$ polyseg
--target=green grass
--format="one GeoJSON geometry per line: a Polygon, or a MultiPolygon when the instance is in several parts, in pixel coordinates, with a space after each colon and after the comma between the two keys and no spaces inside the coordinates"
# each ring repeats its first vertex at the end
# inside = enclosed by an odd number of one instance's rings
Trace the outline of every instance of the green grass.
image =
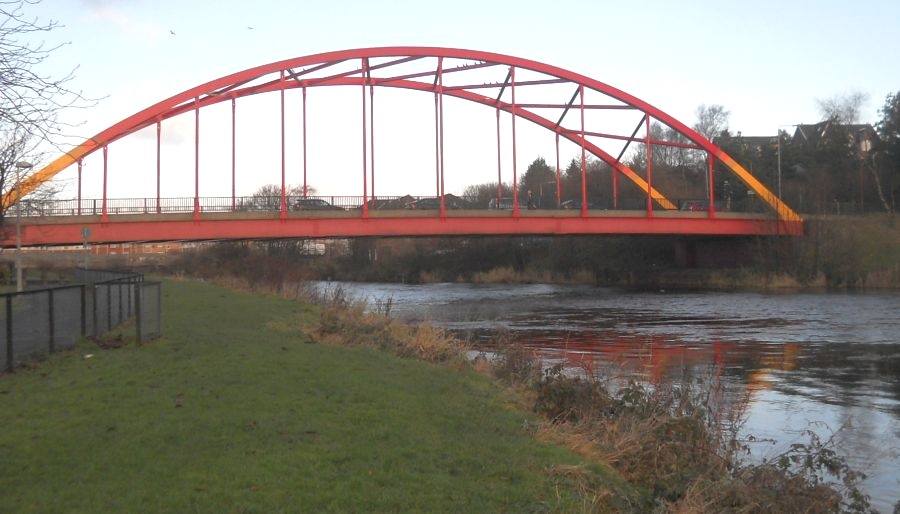
{"type": "MultiPolygon", "coordinates": [[[[0,376],[0,512],[532,512],[581,510],[574,485],[547,472],[551,466],[580,463],[566,450],[537,442],[522,427],[529,414],[510,409],[499,390],[483,376],[368,350],[307,343],[300,329],[317,318],[315,307],[270,296],[239,293],[200,283],[171,281],[164,283],[164,338],[145,345],[103,350],[87,342],[13,375],[0,376]]],[[[594,480],[610,479],[595,466],[589,471],[594,480]]]]}

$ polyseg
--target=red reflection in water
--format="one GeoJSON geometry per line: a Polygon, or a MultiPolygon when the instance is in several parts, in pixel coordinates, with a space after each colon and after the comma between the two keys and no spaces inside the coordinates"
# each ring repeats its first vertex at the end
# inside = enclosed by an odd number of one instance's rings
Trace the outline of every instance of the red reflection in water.
{"type": "Polygon", "coordinates": [[[675,372],[687,368],[705,367],[715,369],[715,377],[720,377],[726,368],[732,367],[746,370],[745,387],[750,392],[771,387],[773,382],[766,377],[774,370],[791,370],[796,368],[801,349],[797,343],[771,344],[756,342],[742,342],[714,341],[706,343],[686,342],[666,335],[640,336],[612,333],[584,333],[570,334],[563,340],[552,334],[537,334],[519,333],[516,338],[517,343],[531,350],[536,358],[561,365],[569,370],[591,376],[601,367],[619,369],[625,375],[653,384],[659,384],[675,372]]]}

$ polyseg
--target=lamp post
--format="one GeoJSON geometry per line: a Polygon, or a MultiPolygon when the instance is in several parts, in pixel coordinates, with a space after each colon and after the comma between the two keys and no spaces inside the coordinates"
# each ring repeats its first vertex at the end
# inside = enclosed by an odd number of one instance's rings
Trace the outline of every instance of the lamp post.
{"type": "Polygon", "coordinates": [[[781,139],[782,127],[796,127],[796,124],[786,124],[778,126],[776,140],[777,138],[777,194],[780,200],[782,196],[782,181],[781,158],[781,139]]]}
{"type": "Polygon", "coordinates": [[[23,291],[23,274],[21,258],[21,197],[19,194],[19,190],[21,179],[20,177],[22,170],[30,169],[34,166],[30,162],[24,161],[19,161],[15,163],[16,173],[16,189],[17,193],[16,204],[16,252],[15,257],[16,279],[16,284],[17,292],[23,291]]]}
{"type": "MultiPolygon", "coordinates": [[[[544,207],[543,194],[543,185],[552,184],[556,185],[556,181],[555,180],[553,181],[549,181],[540,183],[539,186],[539,197],[540,207],[542,208],[546,208],[544,207]]],[[[557,207],[559,203],[559,200],[557,197],[557,207]]]]}

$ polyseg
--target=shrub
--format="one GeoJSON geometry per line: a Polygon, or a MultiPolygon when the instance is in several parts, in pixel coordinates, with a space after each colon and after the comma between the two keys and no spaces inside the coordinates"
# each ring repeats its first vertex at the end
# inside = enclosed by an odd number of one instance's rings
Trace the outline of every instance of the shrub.
{"type": "Polygon", "coordinates": [[[697,387],[688,382],[662,387],[630,382],[614,390],[593,377],[568,376],[561,366],[551,367],[534,380],[534,372],[542,364],[518,346],[507,343],[501,346],[494,364],[494,374],[500,378],[529,387],[534,394],[533,410],[548,421],[538,431],[538,437],[566,444],[587,458],[609,465],[635,484],[648,488],[659,512],[758,512],[869,513],[869,499],[856,487],[864,475],[851,469],[843,458],[836,454],[830,440],[823,442],[815,432],[808,430],[809,443],[792,445],[786,452],[766,462],[743,464],[739,454],[747,451],[747,445],[736,439],[744,408],[737,406],[733,419],[725,419],[714,400],[717,392],[713,381],[700,381],[705,387],[697,387]]]}

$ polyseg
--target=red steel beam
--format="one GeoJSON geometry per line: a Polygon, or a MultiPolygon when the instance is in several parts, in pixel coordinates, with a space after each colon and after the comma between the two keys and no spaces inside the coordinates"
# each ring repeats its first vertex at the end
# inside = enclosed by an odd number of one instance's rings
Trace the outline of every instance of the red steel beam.
{"type": "Polygon", "coordinates": [[[653,206],[652,197],[649,193],[649,189],[652,188],[652,145],[650,135],[651,131],[650,124],[650,118],[649,114],[645,114],[646,132],[647,130],[646,145],[647,158],[646,167],[646,180],[648,185],[647,206],[647,216],[652,218],[653,212],[653,206]]]}
{"type": "MultiPolygon", "coordinates": [[[[498,83],[493,84],[480,84],[464,85],[450,86],[445,88],[446,91],[481,89],[492,89],[504,87],[504,84],[498,83]]],[[[516,84],[519,86],[544,85],[566,83],[571,82],[567,79],[558,78],[556,79],[547,79],[527,81],[523,81],[516,84]]]]}
{"type": "MultiPolygon", "coordinates": [[[[431,77],[435,76],[435,71],[431,70],[426,70],[426,71],[396,76],[372,79],[375,85],[388,85],[392,82],[404,81],[409,79],[416,78],[431,77]]],[[[491,63],[484,62],[475,64],[465,65],[443,71],[444,74],[464,71],[468,71],[474,69],[497,66],[499,63],[491,63]]]]}
{"type": "Polygon", "coordinates": [[[498,175],[497,196],[497,201],[496,206],[500,209],[502,194],[502,186],[501,163],[501,139],[500,116],[500,108],[497,106],[496,113],[496,122],[497,144],[497,171],[498,175]]]}
{"type": "Polygon", "coordinates": [[[443,95],[444,90],[443,81],[443,57],[438,57],[438,73],[437,78],[438,84],[439,108],[440,130],[440,182],[439,186],[440,212],[440,217],[446,217],[446,210],[444,190],[445,178],[444,143],[444,124],[443,95]]]}
{"type": "Polygon", "coordinates": [[[303,138],[302,142],[303,150],[303,197],[306,198],[308,194],[307,175],[307,110],[306,106],[307,102],[307,89],[304,85],[302,89],[302,120],[303,138]]]}
{"type": "Polygon", "coordinates": [[[199,148],[200,126],[200,109],[198,104],[200,99],[195,97],[195,176],[195,186],[194,209],[194,215],[195,217],[199,216],[200,209],[199,198],[199,172],[200,152],[199,148]]]}
{"type": "Polygon", "coordinates": [[[513,190],[513,216],[517,217],[520,213],[518,197],[517,169],[516,152],[516,113],[515,90],[516,86],[515,73],[515,68],[513,65],[510,69],[510,79],[511,101],[510,108],[512,123],[512,168],[513,180],[512,184],[513,190]]]}
{"type": "Polygon", "coordinates": [[[375,190],[375,144],[374,127],[375,129],[374,120],[374,86],[370,84],[369,88],[370,98],[370,157],[371,170],[370,168],[371,183],[370,187],[373,204],[376,197],[375,190]]]}
{"type": "Polygon", "coordinates": [[[82,173],[83,163],[81,158],[77,162],[77,183],[77,214],[80,215],[82,214],[81,204],[82,198],[82,173]]]}
{"type": "MultiPolygon", "coordinates": [[[[695,144],[661,140],[645,138],[639,138],[598,132],[586,131],[583,135],[610,139],[621,140],[631,142],[640,142],[645,143],[649,142],[654,145],[676,147],[692,149],[702,149],[701,147],[695,144]]],[[[564,130],[564,132],[571,132],[575,134],[580,134],[580,131],[564,130]]]]}
{"type": "Polygon", "coordinates": [[[712,156],[708,154],[707,158],[708,164],[708,191],[709,189],[708,199],[709,203],[708,208],[708,214],[710,218],[714,218],[716,215],[715,200],[714,190],[715,192],[714,173],[714,160],[712,156]]]}
{"type": "MultiPolygon", "coordinates": [[[[22,224],[22,246],[80,245],[82,241],[82,228],[90,228],[92,244],[127,242],[182,241],[243,239],[396,236],[496,235],[653,234],[714,235],[723,236],[746,235],[803,235],[803,222],[768,219],[680,217],[545,217],[531,216],[423,217],[315,218],[219,219],[194,220],[191,215],[158,215],[147,221],[116,221],[117,215],[103,223],[100,216],[74,217],[64,223],[22,224]]],[[[0,247],[15,247],[15,234],[6,233],[0,241],[0,247]]]]}
{"type": "Polygon", "coordinates": [[[559,132],[557,131],[555,135],[556,157],[556,207],[559,208],[561,204],[561,177],[560,162],[559,139],[559,132]]]}
{"type": "Polygon", "coordinates": [[[161,213],[160,197],[161,199],[161,118],[158,118],[156,125],[156,189],[156,212],[161,213]]]}
{"type": "Polygon", "coordinates": [[[102,221],[105,223],[108,217],[107,206],[107,194],[108,172],[108,150],[107,146],[102,146],[103,160],[103,174],[102,197],[102,221]]]}
{"type": "Polygon", "coordinates": [[[366,82],[365,78],[366,74],[367,58],[363,58],[359,72],[361,77],[362,90],[362,162],[363,194],[362,214],[364,218],[368,216],[368,206],[367,166],[366,162],[367,156],[367,146],[366,142],[367,136],[367,130],[366,125],[367,121],[366,106],[366,82]]]}
{"type": "Polygon", "coordinates": [[[283,69],[280,74],[280,140],[281,174],[281,187],[280,210],[280,217],[284,220],[287,216],[286,187],[286,158],[285,101],[285,75],[283,69]]]}
{"type": "MultiPolygon", "coordinates": [[[[612,105],[586,104],[584,108],[587,110],[636,110],[635,107],[627,105],[612,105]]],[[[520,103],[519,106],[523,108],[550,109],[565,109],[571,107],[569,104],[558,104],[536,103],[520,103]]]]}
{"type": "Polygon", "coordinates": [[[232,186],[231,190],[232,210],[236,210],[236,99],[232,94],[231,101],[231,178],[232,186]]]}
{"type": "Polygon", "coordinates": [[[585,146],[586,140],[584,136],[585,126],[585,112],[583,108],[584,102],[584,86],[579,84],[579,92],[581,109],[580,110],[581,134],[581,174],[582,178],[581,203],[581,211],[582,217],[586,217],[588,209],[587,203],[586,180],[587,182],[586,171],[586,148],[585,146]]]}

